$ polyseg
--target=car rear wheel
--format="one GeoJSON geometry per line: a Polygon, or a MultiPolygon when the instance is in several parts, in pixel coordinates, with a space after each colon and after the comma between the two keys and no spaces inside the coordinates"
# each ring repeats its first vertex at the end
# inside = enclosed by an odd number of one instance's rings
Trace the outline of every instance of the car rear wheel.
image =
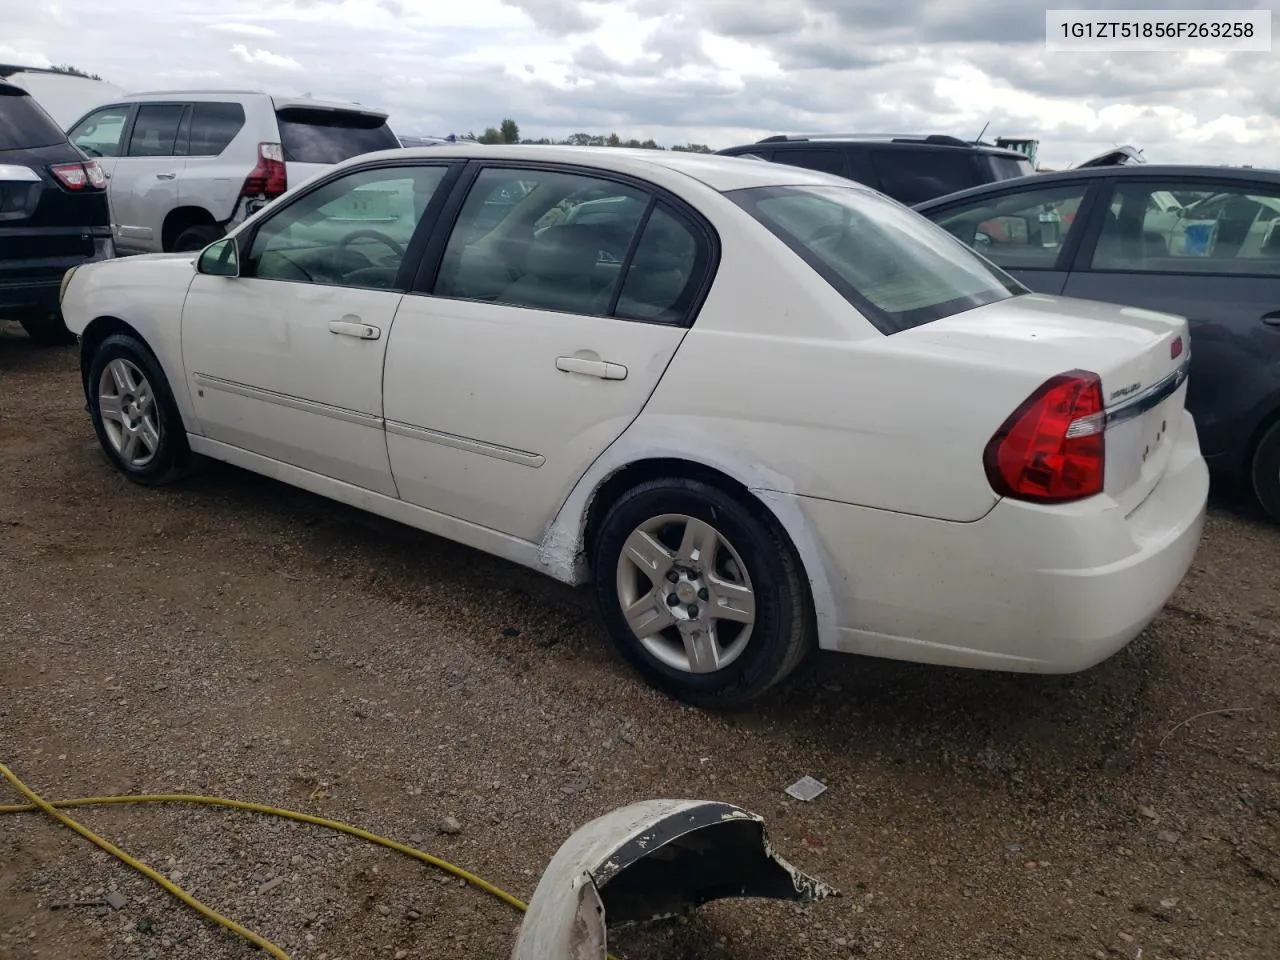
{"type": "Polygon", "coordinates": [[[1266,430],[1256,446],[1251,466],[1251,481],[1256,497],[1263,509],[1273,521],[1280,522],[1280,420],[1266,430]]]}
{"type": "Polygon", "coordinates": [[[156,486],[178,479],[186,473],[191,456],[183,425],[166,378],[152,352],[136,338],[127,334],[113,334],[99,345],[90,364],[88,386],[90,413],[96,433],[106,455],[125,476],[141,485],[156,486]]]}
{"type": "Polygon", "coordinates": [[[180,233],[174,241],[173,252],[197,251],[220,239],[225,235],[223,229],[216,225],[199,225],[188,228],[180,233]]]}
{"type": "Polygon", "coordinates": [[[813,618],[800,562],[777,524],[762,511],[755,511],[712,485],[691,479],[671,478],[644,482],[626,493],[607,511],[596,538],[593,569],[598,601],[614,648],[652,684],[686,702],[705,707],[734,707],[753,701],[792,672],[815,645],[813,618]]]}
{"type": "Polygon", "coordinates": [[[65,345],[75,342],[75,337],[66,326],[59,313],[27,315],[19,318],[19,322],[30,338],[36,343],[47,346],[65,345]]]}

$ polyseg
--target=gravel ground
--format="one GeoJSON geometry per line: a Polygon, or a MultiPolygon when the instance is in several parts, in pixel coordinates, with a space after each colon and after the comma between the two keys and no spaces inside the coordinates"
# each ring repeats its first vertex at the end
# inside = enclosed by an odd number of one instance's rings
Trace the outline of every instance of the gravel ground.
{"type": "MultiPolygon", "coordinates": [[[[755,710],[725,716],[687,709],[646,688],[608,655],[588,599],[533,573],[228,467],[158,492],[124,482],[99,453],[77,389],[75,349],[37,350],[14,328],[0,331],[0,759],[48,798],[129,792],[200,792],[304,809],[417,843],[527,899],[546,861],[576,826],[627,801],[657,796],[719,798],[763,814],[782,855],[839,888],[844,896],[808,907],[747,901],[717,903],[683,923],[617,933],[614,952],[633,960],[803,960],[807,958],[1169,958],[1211,960],[1280,957],[1280,583],[1280,533],[1240,506],[1215,506],[1197,564],[1171,606],[1134,646],[1082,676],[1051,678],[1000,676],[822,655],[755,710]],[[782,789],[805,773],[830,785],[812,804],[791,802],[782,789]]],[[[417,862],[319,828],[214,808],[138,806],[80,811],[84,822],[302,960],[507,957],[519,917],[511,909],[417,862]]],[[[222,960],[259,955],[68,831],[35,814],[0,816],[0,958],[192,958],[222,960]],[[60,903],[99,900],[111,890],[126,897],[120,909],[60,903]]]]}

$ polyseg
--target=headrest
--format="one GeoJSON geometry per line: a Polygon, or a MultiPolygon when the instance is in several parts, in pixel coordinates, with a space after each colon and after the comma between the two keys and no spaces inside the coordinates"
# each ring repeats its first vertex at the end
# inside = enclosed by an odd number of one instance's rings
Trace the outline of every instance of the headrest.
{"type": "Polygon", "coordinates": [[[528,273],[542,279],[559,279],[578,276],[584,277],[590,274],[598,260],[599,246],[593,231],[568,225],[556,225],[547,228],[533,240],[528,250],[525,268],[528,273]]]}

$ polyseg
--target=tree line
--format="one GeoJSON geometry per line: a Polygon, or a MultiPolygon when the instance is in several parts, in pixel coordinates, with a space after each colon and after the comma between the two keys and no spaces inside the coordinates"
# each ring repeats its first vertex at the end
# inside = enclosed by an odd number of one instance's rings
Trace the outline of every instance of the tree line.
{"type": "Polygon", "coordinates": [[[485,144],[518,144],[617,147],[647,149],[709,154],[713,152],[709,145],[693,143],[678,144],[667,147],[660,145],[652,139],[640,140],[635,138],[623,139],[616,132],[606,135],[582,133],[576,133],[562,140],[546,138],[531,139],[521,138],[518,124],[512,119],[505,117],[497,127],[488,127],[480,134],[468,133],[467,137],[485,144]]]}

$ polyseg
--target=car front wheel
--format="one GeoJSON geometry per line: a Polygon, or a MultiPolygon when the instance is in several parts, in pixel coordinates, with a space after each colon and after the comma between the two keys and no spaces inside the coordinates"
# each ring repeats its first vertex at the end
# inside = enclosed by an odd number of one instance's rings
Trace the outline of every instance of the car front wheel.
{"type": "Polygon", "coordinates": [[[813,618],[800,562],[779,526],[761,509],[754,510],[714,486],[693,479],[671,478],[644,482],[623,495],[607,512],[596,537],[593,568],[598,599],[611,641],[618,652],[654,685],[687,702],[704,707],[734,707],[753,701],[791,673],[814,646],[813,618]]]}
{"type": "Polygon", "coordinates": [[[154,355],[136,338],[127,334],[115,334],[106,338],[95,351],[89,370],[88,391],[90,411],[95,431],[107,456],[126,477],[140,484],[152,486],[173,481],[185,473],[190,456],[184,428],[169,386],[154,355]]]}

